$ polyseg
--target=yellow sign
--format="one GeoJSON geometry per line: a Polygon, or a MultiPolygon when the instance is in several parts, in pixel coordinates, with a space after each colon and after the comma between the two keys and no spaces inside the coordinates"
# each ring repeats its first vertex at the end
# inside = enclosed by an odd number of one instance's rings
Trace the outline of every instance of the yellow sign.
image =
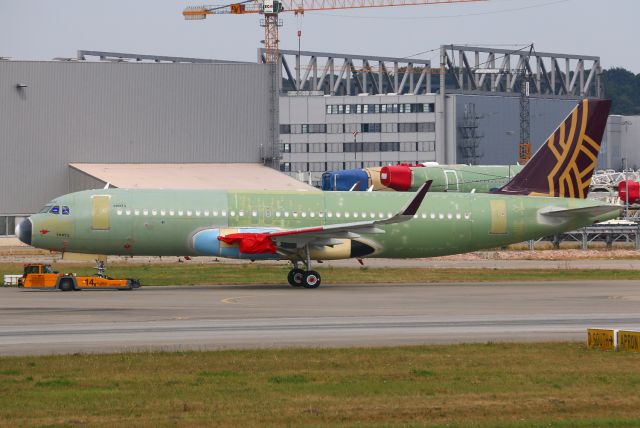
{"type": "Polygon", "coordinates": [[[640,332],[620,330],[618,334],[618,348],[620,351],[635,352],[640,352],[640,332]]]}
{"type": "Polygon", "coordinates": [[[587,345],[589,349],[611,350],[615,350],[615,331],[607,329],[593,329],[589,328],[591,329],[587,329],[587,345]]]}

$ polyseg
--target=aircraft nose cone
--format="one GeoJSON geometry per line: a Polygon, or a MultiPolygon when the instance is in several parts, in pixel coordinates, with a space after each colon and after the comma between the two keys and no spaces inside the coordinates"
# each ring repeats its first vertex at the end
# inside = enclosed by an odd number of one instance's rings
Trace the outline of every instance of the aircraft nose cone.
{"type": "Polygon", "coordinates": [[[28,245],[31,245],[32,239],[32,224],[30,219],[25,219],[15,227],[15,234],[20,241],[28,245]]]}

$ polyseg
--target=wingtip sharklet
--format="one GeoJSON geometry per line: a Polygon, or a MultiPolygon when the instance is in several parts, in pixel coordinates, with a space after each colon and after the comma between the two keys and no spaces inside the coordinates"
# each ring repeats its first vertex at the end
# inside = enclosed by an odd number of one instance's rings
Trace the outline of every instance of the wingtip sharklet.
{"type": "Polygon", "coordinates": [[[428,180],[417,190],[415,195],[404,208],[401,213],[402,216],[414,216],[417,212],[430,188],[433,180],[428,180]]]}

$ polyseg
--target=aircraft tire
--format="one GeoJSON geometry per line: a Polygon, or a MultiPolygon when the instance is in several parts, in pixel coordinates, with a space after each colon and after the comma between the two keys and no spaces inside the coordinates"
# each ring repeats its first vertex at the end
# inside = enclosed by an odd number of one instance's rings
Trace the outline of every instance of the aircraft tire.
{"type": "Polygon", "coordinates": [[[311,289],[316,288],[320,286],[321,282],[321,278],[319,273],[315,271],[311,270],[306,272],[305,273],[303,281],[303,287],[311,289]]]}
{"type": "Polygon", "coordinates": [[[304,270],[297,268],[295,268],[291,270],[290,271],[287,278],[290,285],[294,287],[299,287],[303,286],[303,282],[305,274],[304,270]]]}

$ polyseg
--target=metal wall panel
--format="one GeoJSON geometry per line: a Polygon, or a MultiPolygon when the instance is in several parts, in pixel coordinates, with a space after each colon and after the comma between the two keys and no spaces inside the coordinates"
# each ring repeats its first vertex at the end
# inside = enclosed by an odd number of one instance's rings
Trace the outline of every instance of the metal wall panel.
{"type": "MultiPolygon", "coordinates": [[[[456,135],[457,157],[456,162],[465,164],[465,159],[461,158],[461,145],[463,141],[462,134],[460,130],[464,117],[465,104],[474,104],[478,123],[477,133],[483,137],[479,139],[478,152],[478,164],[485,165],[503,165],[516,164],[518,157],[518,147],[520,135],[519,97],[460,95],[451,95],[448,102],[455,102],[455,123],[449,123],[446,131],[448,139],[450,135],[456,135]]],[[[543,144],[551,133],[556,129],[578,102],[578,100],[530,98],[530,137],[533,154],[543,144]]]]}
{"type": "Polygon", "coordinates": [[[258,64],[176,64],[81,62],[46,62],[0,61],[0,214],[34,212],[45,202],[70,190],[68,164],[76,162],[113,163],[260,162],[262,146],[269,147],[269,117],[268,68],[258,64]]]}
{"type": "Polygon", "coordinates": [[[640,169],[640,116],[631,116],[611,115],[608,119],[600,155],[598,160],[597,169],[614,169],[618,171],[625,169],[632,169],[636,170],[640,169]]]}

